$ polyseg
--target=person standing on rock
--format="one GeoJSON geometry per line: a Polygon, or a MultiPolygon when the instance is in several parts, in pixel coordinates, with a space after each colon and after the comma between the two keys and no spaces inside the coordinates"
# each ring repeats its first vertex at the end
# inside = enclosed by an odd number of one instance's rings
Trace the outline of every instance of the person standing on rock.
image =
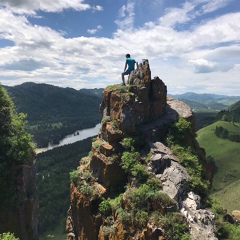
{"type": "Polygon", "coordinates": [[[124,71],[122,74],[122,77],[123,85],[126,85],[125,82],[124,76],[127,75],[129,75],[131,72],[132,71],[135,69],[135,63],[137,67],[138,70],[138,62],[135,61],[135,59],[131,58],[130,54],[126,54],[126,60],[125,64],[124,71]]]}

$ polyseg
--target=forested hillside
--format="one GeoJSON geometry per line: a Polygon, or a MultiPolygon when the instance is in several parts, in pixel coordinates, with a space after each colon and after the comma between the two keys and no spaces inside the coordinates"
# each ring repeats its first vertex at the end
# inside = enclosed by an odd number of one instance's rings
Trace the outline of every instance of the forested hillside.
{"type": "Polygon", "coordinates": [[[40,210],[39,219],[39,232],[40,236],[47,235],[49,231],[54,230],[57,226],[61,225],[60,233],[65,233],[65,227],[66,213],[68,209],[69,203],[69,188],[70,182],[69,173],[78,166],[80,160],[83,156],[87,155],[90,150],[91,146],[91,140],[89,137],[88,139],[81,141],[68,145],[60,147],[54,149],[37,155],[36,164],[37,175],[36,177],[39,194],[39,212],[40,210]],[[45,230],[48,232],[44,234],[45,230]]]}
{"type": "Polygon", "coordinates": [[[225,110],[220,111],[217,116],[217,119],[221,119],[227,121],[236,122],[240,122],[240,101],[239,101],[235,103],[229,107],[225,110]]]}
{"type": "Polygon", "coordinates": [[[50,141],[56,143],[65,136],[74,132],[75,131],[95,126],[100,120],[99,105],[101,101],[101,89],[89,90],[83,90],[79,91],[71,88],[62,88],[51,85],[31,83],[28,82],[14,87],[5,87],[12,98],[18,112],[22,112],[27,114],[27,131],[34,136],[34,141],[38,147],[46,147],[50,141]]]}

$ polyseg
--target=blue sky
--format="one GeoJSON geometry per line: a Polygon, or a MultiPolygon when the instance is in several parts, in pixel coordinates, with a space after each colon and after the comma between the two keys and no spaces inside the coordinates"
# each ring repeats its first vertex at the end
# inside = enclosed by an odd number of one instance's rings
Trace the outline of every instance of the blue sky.
{"type": "Polygon", "coordinates": [[[187,92],[224,94],[229,95],[240,95],[240,7],[239,0],[150,0],[72,0],[0,0],[0,81],[2,85],[14,86],[26,82],[46,83],[62,87],[81,88],[100,88],[112,84],[121,83],[121,75],[125,62],[125,54],[130,53],[139,63],[144,59],[149,59],[152,77],[157,76],[164,81],[170,94],[179,94],[187,92]]]}

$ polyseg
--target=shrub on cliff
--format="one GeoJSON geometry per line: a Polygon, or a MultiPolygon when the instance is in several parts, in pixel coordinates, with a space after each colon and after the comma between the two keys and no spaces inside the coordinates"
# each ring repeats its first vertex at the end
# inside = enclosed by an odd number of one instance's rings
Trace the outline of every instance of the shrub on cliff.
{"type": "Polygon", "coordinates": [[[130,137],[126,138],[124,138],[121,142],[122,145],[125,150],[126,148],[126,151],[124,151],[121,158],[122,162],[121,163],[122,167],[126,172],[138,182],[138,184],[145,183],[147,180],[149,176],[149,174],[145,166],[141,164],[141,160],[140,155],[135,149],[137,142],[136,140],[130,137]]]}
{"type": "Polygon", "coordinates": [[[169,133],[167,139],[167,141],[169,145],[178,144],[186,146],[186,141],[190,136],[194,137],[195,136],[193,132],[192,133],[191,123],[187,121],[182,117],[179,117],[178,121],[173,124],[169,129],[169,133]]]}
{"type": "Polygon", "coordinates": [[[19,238],[16,238],[14,235],[14,234],[7,232],[8,233],[4,233],[0,234],[0,240],[19,240],[19,238]]]}
{"type": "Polygon", "coordinates": [[[162,221],[164,229],[165,229],[165,238],[170,240],[180,240],[178,239],[185,240],[190,240],[188,224],[187,224],[186,220],[182,214],[178,213],[169,213],[164,217],[162,221]]]}
{"type": "Polygon", "coordinates": [[[179,158],[180,162],[187,170],[190,176],[190,180],[189,181],[191,190],[203,197],[206,198],[208,194],[208,181],[203,179],[203,170],[197,155],[193,149],[186,144],[186,140],[185,135],[195,136],[193,135],[190,123],[185,120],[181,117],[179,117],[179,120],[170,127],[169,133],[167,137],[167,142],[170,147],[173,151],[175,155],[179,158]]]}
{"type": "Polygon", "coordinates": [[[101,203],[99,205],[99,210],[102,214],[106,216],[110,215],[112,211],[111,212],[111,208],[110,201],[106,199],[103,199],[101,203]]]}

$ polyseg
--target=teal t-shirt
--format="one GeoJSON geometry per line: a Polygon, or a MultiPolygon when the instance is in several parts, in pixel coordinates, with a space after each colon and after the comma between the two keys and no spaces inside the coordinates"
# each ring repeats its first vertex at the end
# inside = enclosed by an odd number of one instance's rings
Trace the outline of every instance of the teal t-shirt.
{"type": "Polygon", "coordinates": [[[127,58],[126,61],[126,62],[128,66],[127,70],[132,70],[130,71],[134,70],[135,63],[135,59],[131,58],[127,58]]]}

